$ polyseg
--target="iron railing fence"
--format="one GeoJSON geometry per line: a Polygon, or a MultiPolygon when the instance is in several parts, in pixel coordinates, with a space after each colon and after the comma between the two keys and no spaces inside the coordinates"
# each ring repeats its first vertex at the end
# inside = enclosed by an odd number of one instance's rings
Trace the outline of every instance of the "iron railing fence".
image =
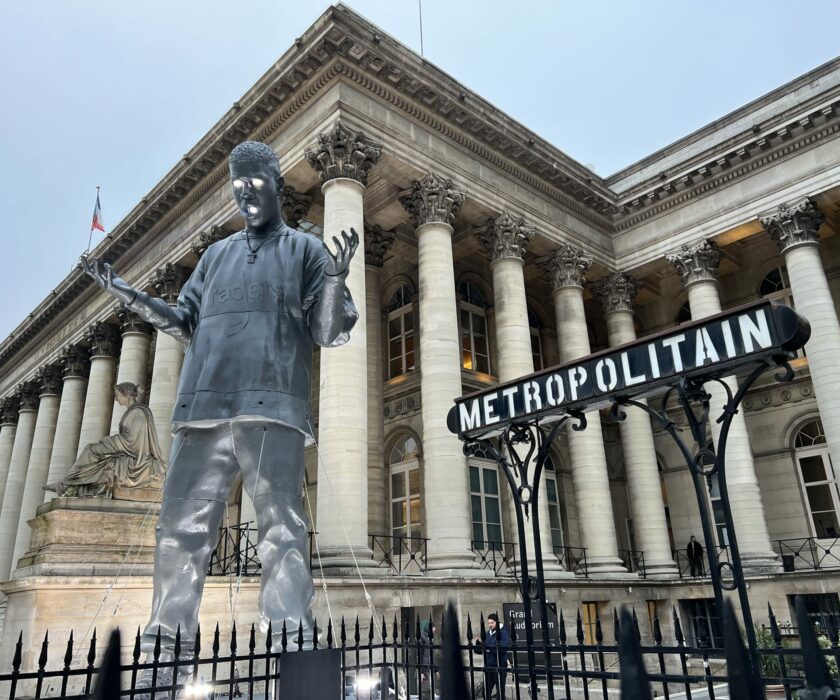
{"type": "Polygon", "coordinates": [[[623,561],[628,573],[635,573],[642,578],[646,578],[645,563],[645,556],[644,551],[629,549],[618,549],[619,558],[623,561]]]}
{"type": "Polygon", "coordinates": [[[517,543],[479,541],[472,540],[471,545],[472,551],[476,554],[481,569],[488,569],[493,571],[495,577],[512,577],[518,579],[518,547],[517,543]]]}
{"type": "MultiPolygon", "coordinates": [[[[219,540],[215,550],[212,554],[207,574],[209,576],[255,576],[261,573],[261,565],[257,550],[258,539],[256,522],[248,522],[220,528],[219,540]]],[[[319,533],[312,531],[307,531],[310,569],[317,565],[314,538],[319,533]]]]}
{"type": "Polygon", "coordinates": [[[840,537],[830,538],[821,538],[808,537],[804,538],[776,540],[776,550],[779,554],[784,572],[805,571],[814,571],[840,568],[840,537]]]}
{"type": "Polygon", "coordinates": [[[565,569],[572,572],[578,576],[584,577],[588,577],[588,573],[586,555],[586,548],[567,546],[553,546],[553,552],[565,569]]]}
{"type": "MultiPolygon", "coordinates": [[[[709,568],[709,564],[705,551],[699,563],[692,566],[685,550],[672,550],[673,558],[679,569],[679,575],[681,579],[688,579],[695,578],[710,577],[709,568]]],[[[719,562],[730,562],[730,548],[726,545],[716,547],[717,558],[719,562]]]]}
{"type": "MultiPolygon", "coordinates": [[[[269,698],[280,675],[285,654],[334,648],[341,660],[333,667],[344,690],[340,700],[407,700],[412,696],[435,698],[442,656],[439,636],[431,639],[421,633],[420,619],[402,625],[395,619],[329,623],[321,633],[305,639],[302,627],[259,634],[253,625],[240,641],[235,625],[225,640],[217,626],[208,639],[199,630],[194,643],[182,645],[179,632],[172,654],[162,653],[159,639],[151,658],[142,658],[139,631],[135,638],[130,662],[121,666],[123,697],[134,698],[143,692],[158,700],[179,697],[219,698],[224,697],[269,698]],[[151,690],[141,690],[143,677],[152,682],[151,690]]],[[[532,671],[544,690],[550,681],[556,698],[606,699],[617,687],[619,676],[618,654],[620,627],[617,615],[605,622],[596,616],[592,643],[586,643],[585,625],[579,612],[569,624],[560,610],[557,634],[546,650],[538,643],[533,666],[529,664],[513,616],[510,621],[510,649],[490,651],[479,641],[487,637],[483,615],[476,626],[468,616],[459,636],[469,696],[473,700],[483,699],[484,684],[493,679],[501,681],[508,699],[523,700],[528,697],[527,680],[532,671]]],[[[656,697],[705,698],[726,697],[725,649],[692,647],[685,638],[676,610],[672,611],[673,639],[665,639],[658,617],[653,619],[640,653],[656,697]]],[[[51,698],[89,698],[95,685],[100,646],[95,635],[78,650],[72,636],[57,651],[45,636],[31,670],[23,667],[23,635],[19,635],[10,672],[0,674],[0,694],[12,700],[51,698]]],[[[764,685],[782,685],[789,700],[802,684],[802,649],[783,642],[771,610],[774,647],[761,650],[764,685]]],[[[840,643],[836,629],[830,633],[830,645],[820,651],[835,674],[840,660],[840,643]]],[[[640,624],[633,617],[634,637],[642,639],[640,624]]]]}
{"type": "Polygon", "coordinates": [[[379,568],[387,568],[393,573],[399,575],[421,575],[426,573],[427,569],[428,546],[429,538],[404,536],[382,535],[369,535],[373,557],[379,568]]]}

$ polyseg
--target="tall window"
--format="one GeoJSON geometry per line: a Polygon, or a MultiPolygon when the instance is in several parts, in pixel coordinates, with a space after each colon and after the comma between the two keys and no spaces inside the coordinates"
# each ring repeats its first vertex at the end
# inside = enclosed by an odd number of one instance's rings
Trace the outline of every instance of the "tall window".
{"type": "Polygon", "coordinates": [[[715,473],[710,477],[708,477],[708,484],[713,517],[715,525],[718,546],[729,546],[729,541],[728,532],[725,521],[722,501],[720,491],[719,478],[719,474],[715,473]]]}
{"type": "MultiPolygon", "coordinates": [[[[422,534],[422,524],[420,485],[420,472],[418,458],[418,446],[414,437],[406,435],[400,438],[391,449],[389,456],[391,512],[391,532],[394,537],[403,537],[420,538],[422,534]]],[[[399,540],[395,539],[393,545],[395,553],[399,551],[399,540]]],[[[419,539],[415,544],[419,547],[419,539]]]]}
{"type": "Polygon", "coordinates": [[[544,369],[540,332],[540,323],[536,314],[529,308],[527,312],[529,325],[533,363],[535,372],[544,369]]]}
{"type": "Polygon", "coordinates": [[[391,297],[387,305],[388,349],[388,377],[393,378],[405,374],[415,369],[415,341],[413,307],[412,301],[413,291],[409,285],[403,284],[391,297]]]}
{"type": "Polygon", "coordinates": [[[817,419],[808,423],[799,430],[794,441],[795,457],[808,511],[813,535],[819,538],[834,538],[840,536],[840,496],[821,421],[817,419]]]}
{"type": "Polygon", "coordinates": [[[562,496],[562,490],[555,465],[550,455],[545,463],[544,468],[546,475],[546,483],[547,499],[549,507],[549,516],[551,531],[552,547],[556,549],[564,546],[564,524],[566,519],[565,508],[565,501],[562,496]]]}
{"type": "Polygon", "coordinates": [[[469,466],[470,487],[471,495],[471,510],[474,546],[478,548],[491,547],[500,548],[503,541],[501,515],[498,470],[495,462],[491,460],[490,456],[479,450],[473,457],[469,466]]]}
{"type": "Polygon", "coordinates": [[[485,373],[490,373],[489,354],[489,347],[486,323],[486,305],[484,297],[476,285],[465,280],[459,285],[460,305],[460,321],[462,344],[462,366],[467,369],[485,373]]]}

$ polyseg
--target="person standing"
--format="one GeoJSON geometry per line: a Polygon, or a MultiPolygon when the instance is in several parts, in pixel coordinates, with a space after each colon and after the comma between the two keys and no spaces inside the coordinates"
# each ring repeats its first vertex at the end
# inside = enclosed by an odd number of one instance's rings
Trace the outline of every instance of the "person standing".
{"type": "MultiPolygon", "coordinates": [[[[491,699],[494,687],[497,691],[499,700],[504,700],[506,678],[511,642],[509,633],[506,627],[500,623],[497,613],[490,613],[487,619],[487,629],[483,643],[483,650],[485,674],[484,691],[486,700],[491,699]]],[[[480,645],[481,641],[477,639],[476,643],[480,645]]]]}
{"type": "Polygon", "coordinates": [[[687,546],[687,556],[689,561],[691,576],[694,577],[704,575],[703,559],[703,548],[701,544],[697,542],[695,536],[692,535],[687,546]]]}

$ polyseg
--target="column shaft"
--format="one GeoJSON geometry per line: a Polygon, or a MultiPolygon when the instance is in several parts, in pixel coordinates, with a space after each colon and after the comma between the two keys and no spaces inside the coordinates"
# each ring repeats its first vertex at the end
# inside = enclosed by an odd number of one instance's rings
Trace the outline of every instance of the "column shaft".
{"type": "Polygon", "coordinates": [[[103,437],[107,435],[110,426],[113,407],[113,389],[116,370],[115,357],[100,355],[91,358],[91,365],[78,444],[77,456],[88,444],[99,441],[103,437]]]}
{"type": "MultiPolygon", "coordinates": [[[[87,386],[88,382],[87,377],[69,376],[64,379],[55,430],[55,438],[53,444],[46,484],[52,484],[63,479],[74,462],[78,454],[79,440],[87,386]]],[[[47,491],[44,496],[45,502],[56,496],[55,492],[47,491]]]]}
{"type": "Polygon", "coordinates": [[[2,505],[9,471],[17,425],[16,423],[4,422],[0,427],[0,505],[2,505]]]}
{"type": "Polygon", "coordinates": [[[153,416],[158,439],[163,455],[168,455],[172,440],[171,429],[172,412],[177,395],[177,387],[184,354],[183,349],[179,342],[172,337],[162,332],[156,333],[155,350],[148,404],[153,416]]]}
{"type": "MultiPolygon", "coordinates": [[[[127,332],[122,335],[122,346],[117,373],[116,383],[130,382],[147,389],[147,380],[151,337],[147,333],[127,332]]],[[[112,408],[112,415],[109,434],[117,434],[120,421],[126,409],[114,401],[112,408]]]]}
{"type": "MultiPolygon", "coordinates": [[[[336,348],[324,348],[320,353],[319,436],[319,458],[317,512],[319,548],[325,568],[343,568],[372,563],[367,533],[368,509],[368,477],[367,374],[364,369],[367,365],[365,268],[364,256],[358,253],[352,260],[346,284],[357,305],[360,317],[346,344],[336,348]]],[[[324,237],[327,241],[352,227],[358,232],[364,231],[363,210],[364,186],[356,180],[348,178],[334,178],[324,183],[324,237]]]]}
{"type": "Polygon", "coordinates": [[[2,508],[0,512],[0,580],[8,580],[14,563],[13,557],[21,509],[21,501],[25,485],[27,468],[35,430],[37,410],[33,409],[21,409],[11,457],[2,508]]]}

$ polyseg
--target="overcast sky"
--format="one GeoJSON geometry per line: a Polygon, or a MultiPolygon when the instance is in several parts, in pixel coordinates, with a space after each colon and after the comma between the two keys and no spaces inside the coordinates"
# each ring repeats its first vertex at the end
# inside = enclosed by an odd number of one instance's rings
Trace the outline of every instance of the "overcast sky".
{"type": "MultiPolygon", "coordinates": [[[[0,338],[4,338],[63,279],[87,243],[96,185],[100,185],[104,221],[109,231],[326,8],[327,2],[272,0],[28,0],[3,3],[0,9],[0,205],[4,221],[0,311],[0,338]]],[[[426,58],[576,159],[606,176],[840,54],[840,1],[812,0],[804,5],[778,0],[577,0],[422,0],[424,48],[426,58]]],[[[416,51],[420,49],[418,0],[353,0],[352,8],[416,51]]]]}

